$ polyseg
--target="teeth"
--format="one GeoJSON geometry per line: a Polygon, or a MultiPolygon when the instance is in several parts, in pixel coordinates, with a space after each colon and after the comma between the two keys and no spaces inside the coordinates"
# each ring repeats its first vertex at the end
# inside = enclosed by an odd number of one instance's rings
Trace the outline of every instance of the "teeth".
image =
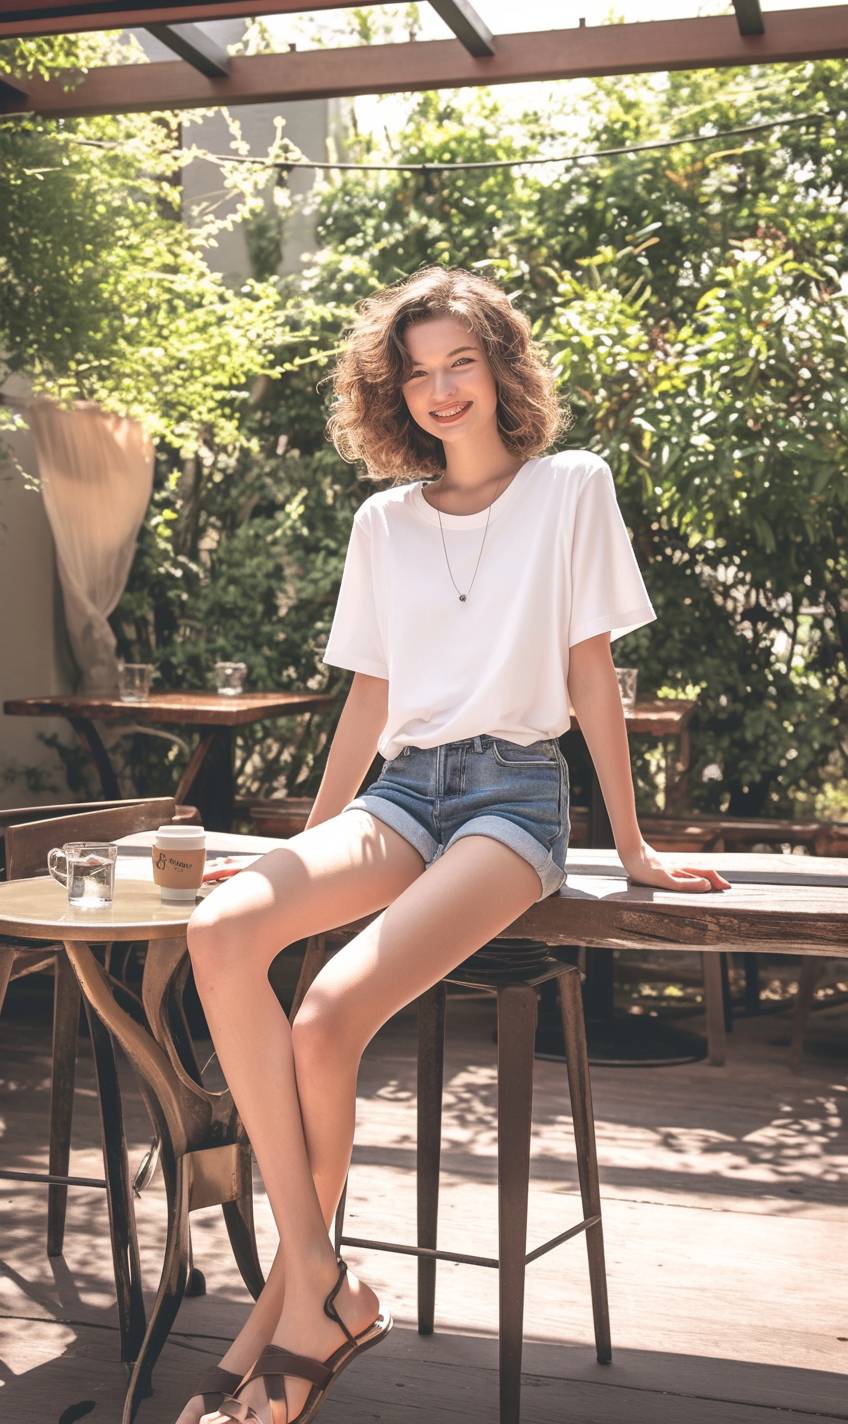
{"type": "Polygon", "coordinates": [[[450,409],[431,413],[437,418],[447,418],[459,413],[461,411],[466,408],[464,403],[455,407],[450,409]]]}

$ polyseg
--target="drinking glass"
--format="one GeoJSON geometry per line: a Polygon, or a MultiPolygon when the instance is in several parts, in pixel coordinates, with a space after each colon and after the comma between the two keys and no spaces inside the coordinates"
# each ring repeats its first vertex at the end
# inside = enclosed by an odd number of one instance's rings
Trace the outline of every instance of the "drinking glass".
{"type": "Polygon", "coordinates": [[[111,843],[73,842],[49,851],[47,861],[48,869],[53,878],[67,888],[69,906],[88,909],[109,906],[113,899],[117,846],[111,843]],[[57,863],[64,859],[64,867],[60,868],[57,863]]]}
{"type": "Polygon", "coordinates": [[[143,663],[119,663],[118,668],[119,692],[121,701],[129,703],[145,702],[150,694],[151,681],[154,673],[154,665],[143,663]]]}
{"type": "Polygon", "coordinates": [[[216,687],[219,695],[236,696],[242,693],[247,667],[244,662],[219,661],[215,663],[216,687]]]}
{"type": "Polygon", "coordinates": [[[638,668],[616,668],[616,671],[623,707],[631,709],[635,706],[636,699],[638,668]]]}

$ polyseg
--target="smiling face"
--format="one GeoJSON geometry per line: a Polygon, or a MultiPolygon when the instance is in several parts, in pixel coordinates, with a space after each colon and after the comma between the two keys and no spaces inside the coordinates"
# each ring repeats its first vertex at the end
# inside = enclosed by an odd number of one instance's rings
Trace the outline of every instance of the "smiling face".
{"type": "Polygon", "coordinates": [[[450,317],[438,317],[410,325],[404,334],[404,344],[412,362],[410,374],[400,387],[409,412],[416,424],[448,445],[476,438],[495,427],[498,395],[496,383],[478,339],[462,322],[450,317]]]}

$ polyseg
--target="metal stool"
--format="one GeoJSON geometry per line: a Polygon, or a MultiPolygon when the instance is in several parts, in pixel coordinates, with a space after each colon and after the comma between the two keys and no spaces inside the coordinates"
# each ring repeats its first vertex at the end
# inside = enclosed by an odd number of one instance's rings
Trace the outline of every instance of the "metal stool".
{"type": "MultiPolygon", "coordinates": [[[[519,1424],[525,1266],[575,1235],[585,1232],[598,1363],[609,1363],[611,1351],[600,1198],[589,1073],[578,968],[561,962],[535,941],[495,938],[419,999],[417,1192],[418,1208],[417,1246],[344,1236],[345,1189],[335,1222],[336,1249],[347,1246],[413,1255],[418,1258],[418,1330],[424,1335],[433,1333],[437,1260],[444,1260],[498,1269],[499,1279],[500,1424],[519,1424]],[[499,1255],[493,1258],[437,1249],[437,1233],[446,995],[447,983],[480,989],[496,995],[498,1036],[498,1191],[499,1255]],[[539,986],[554,978],[558,981],[566,1054],[566,1066],[584,1219],[528,1252],[526,1241],[529,1184],[534,1048],[539,986]]],[[[323,935],[309,941],[296,997],[298,1004],[324,958],[323,935]]]]}

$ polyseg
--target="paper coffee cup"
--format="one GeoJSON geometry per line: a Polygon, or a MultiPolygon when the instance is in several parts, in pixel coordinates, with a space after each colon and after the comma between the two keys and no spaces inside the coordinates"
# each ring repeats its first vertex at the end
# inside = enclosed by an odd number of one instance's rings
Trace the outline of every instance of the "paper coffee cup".
{"type": "Polygon", "coordinates": [[[195,901],[202,882],[206,857],[206,830],[199,826],[167,824],[159,827],[156,832],[152,849],[153,879],[160,889],[160,895],[163,902],[195,901]]]}

